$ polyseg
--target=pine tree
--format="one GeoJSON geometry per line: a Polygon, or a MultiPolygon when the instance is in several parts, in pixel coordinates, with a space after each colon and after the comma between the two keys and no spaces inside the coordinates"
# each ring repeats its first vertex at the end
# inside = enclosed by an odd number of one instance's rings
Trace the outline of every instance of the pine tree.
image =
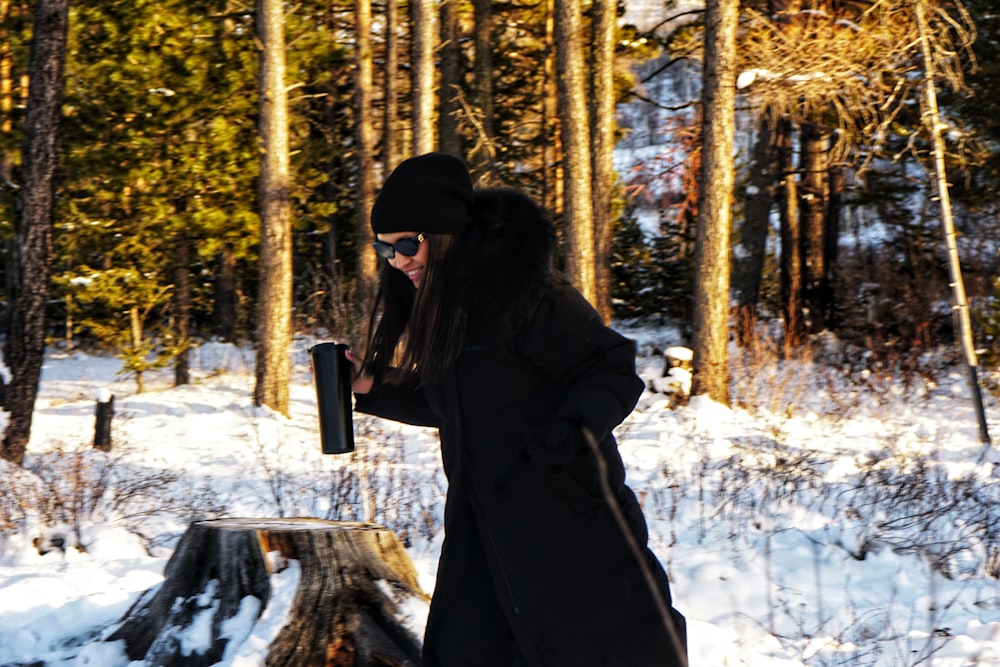
{"type": "Polygon", "coordinates": [[[51,265],[57,146],[65,64],[68,15],[68,0],[41,0],[36,4],[33,25],[33,37],[28,71],[31,78],[26,114],[22,154],[22,173],[12,275],[13,299],[9,316],[8,334],[4,347],[4,360],[13,376],[5,391],[5,407],[9,416],[0,451],[0,456],[17,464],[22,463],[29,439],[35,400],[37,394],[45,345],[46,308],[48,302],[51,265]]]}
{"type": "MultiPolygon", "coordinates": [[[[57,226],[57,267],[62,273],[133,270],[144,276],[156,276],[166,288],[174,282],[175,249],[180,238],[189,238],[196,249],[186,270],[197,277],[212,271],[223,246],[232,249],[238,260],[253,256],[257,235],[253,181],[257,172],[252,96],[255,62],[247,27],[251,17],[226,13],[226,2],[194,6],[181,2],[83,2],[74,4],[69,60],[64,143],[67,159],[57,226]]],[[[192,280],[192,317],[207,323],[213,310],[212,281],[192,280]]],[[[95,321],[95,313],[80,313],[78,320],[95,321]]],[[[165,308],[154,317],[165,317],[165,308]]]]}

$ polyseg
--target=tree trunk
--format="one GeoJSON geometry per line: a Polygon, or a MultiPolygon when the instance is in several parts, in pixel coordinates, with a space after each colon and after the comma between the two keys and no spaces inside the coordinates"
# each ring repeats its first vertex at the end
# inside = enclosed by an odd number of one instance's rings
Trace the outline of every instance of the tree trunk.
{"type": "MultiPolygon", "coordinates": [[[[9,147],[13,145],[14,76],[13,72],[14,66],[13,41],[8,25],[12,16],[11,3],[7,0],[0,0],[0,135],[3,139],[3,145],[9,147]]],[[[13,239],[3,237],[0,241],[0,252],[3,256],[3,289],[9,300],[14,298],[13,277],[15,270],[13,265],[15,252],[13,239]]],[[[0,152],[0,183],[7,184],[13,183],[14,150],[4,147],[0,152]]],[[[6,384],[0,377],[0,387],[6,388],[6,384]]],[[[4,401],[0,399],[0,407],[5,407],[4,401]]],[[[19,11],[16,6],[13,11],[13,16],[19,11]]],[[[71,311],[67,308],[67,315],[71,318],[71,311]]],[[[0,456],[7,458],[6,454],[0,451],[0,456]]],[[[72,349],[69,345],[66,350],[72,349]]]]}
{"type": "Polygon", "coordinates": [[[438,117],[439,150],[459,157],[463,156],[462,139],[459,128],[459,117],[461,110],[461,94],[462,73],[458,0],[443,0],[440,5],[440,42],[439,55],[440,87],[439,91],[440,101],[440,110],[438,117]]]}
{"type": "MultiPolygon", "coordinates": [[[[136,354],[140,354],[144,346],[144,319],[138,306],[133,305],[128,308],[130,327],[130,334],[131,346],[136,354]]],[[[138,367],[134,369],[135,374],[138,394],[144,393],[144,373],[142,367],[138,367]]]]}
{"type": "Polygon", "coordinates": [[[399,0],[386,0],[385,5],[386,27],[385,31],[383,92],[384,100],[382,155],[383,173],[387,175],[392,172],[400,161],[402,140],[399,124],[399,55],[400,51],[399,24],[399,0]]]}
{"type": "Polygon", "coordinates": [[[473,70],[476,104],[479,114],[480,138],[472,152],[471,159],[473,171],[480,182],[493,183],[498,180],[496,165],[494,144],[496,139],[495,116],[493,101],[494,94],[493,79],[493,11],[492,0],[473,0],[473,21],[474,61],[473,70]]]}
{"type": "Polygon", "coordinates": [[[213,295],[213,310],[212,315],[213,333],[227,343],[232,343],[236,341],[238,316],[237,311],[236,264],[235,253],[232,242],[226,241],[221,246],[216,262],[213,295]]]}
{"type": "Polygon", "coordinates": [[[542,130],[542,166],[540,170],[543,179],[542,190],[542,205],[548,210],[558,214],[562,211],[562,185],[559,140],[559,119],[557,98],[555,32],[555,0],[545,0],[545,46],[544,53],[542,91],[540,106],[542,130]]]}
{"type": "Polygon", "coordinates": [[[948,256],[949,275],[952,289],[951,298],[952,306],[957,322],[957,342],[965,358],[969,385],[978,422],[980,439],[987,448],[991,443],[978,375],[978,358],[973,339],[969,306],[967,302],[957,243],[957,236],[952,214],[946,164],[946,147],[942,131],[944,125],[941,120],[937,99],[935,57],[946,57],[932,52],[931,41],[925,11],[924,0],[916,0],[916,17],[924,65],[924,120],[931,137],[935,181],[940,209],[942,227],[948,256]]]}
{"type": "Polygon", "coordinates": [[[263,149],[261,159],[259,185],[259,203],[261,223],[259,268],[260,282],[258,302],[256,380],[254,395],[255,405],[268,407],[284,415],[289,412],[289,399],[292,296],[292,251],[289,189],[290,169],[287,91],[285,85],[285,51],[283,6],[281,0],[257,0],[257,27],[260,46],[260,131],[263,149]]]}
{"type": "Polygon", "coordinates": [[[433,151],[435,147],[434,125],[434,53],[435,49],[434,28],[434,3],[430,0],[412,0],[410,4],[411,18],[411,57],[413,132],[413,155],[420,155],[433,151]]]}
{"type": "Polygon", "coordinates": [[[567,241],[567,272],[571,281],[589,302],[596,306],[597,298],[594,251],[595,244],[591,178],[589,117],[586,103],[587,87],[583,60],[582,19],[580,6],[577,0],[555,0],[555,42],[557,78],[557,89],[563,156],[564,205],[562,215],[563,227],[567,241]]]}
{"type": "Polygon", "coordinates": [[[357,247],[361,286],[360,296],[366,311],[375,295],[379,257],[371,250],[374,234],[369,223],[370,211],[375,199],[374,169],[375,161],[374,153],[373,102],[373,59],[370,35],[371,31],[371,0],[354,0],[355,29],[355,121],[357,177],[356,203],[357,247]]]}
{"type": "Polygon", "coordinates": [[[845,177],[844,168],[838,164],[830,167],[828,178],[829,190],[824,235],[824,276],[823,283],[825,292],[823,296],[823,302],[826,306],[825,319],[828,328],[834,331],[839,323],[839,309],[837,299],[837,267],[839,256],[840,220],[842,213],[842,202],[845,183],[845,177]]]}
{"type": "Polygon", "coordinates": [[[233,636],[231,627],[247,630],[248,614],[255,622],[269,606],[274,578],[296,561],[299,569],[298,586],[285,623],[270,646],[264,663],[270,667],[419,666],[421,641],[404,625],[403,610],[412,600],[424,604],[429,598],[420,591],[413,565],[393,532],[371,524],[303,519],[224,519],[193,523],[181,539],[164,572],[165,582],[142,595],[107,641],[123,641],[129,659],[160,667],[205,667],[219,662],[227,649],[234,651],[247,636],[233,636]],[[198,654],[183,642],[195,626],[205,624],[211,616],[211,642],[198,654]]]}
{"type": "Polygon", "coordinates": [[[815,123],[809,122],[801,125],[802,178],[799,183],[801,230],[804,311],[805,317],[804,328],[809,333],[816,333],[826,328],[826,315],[828,307],[824,300],[827,291],[825,283],[826,273],[825,261],[826,247],[824,238],[826,233],[829,194],[828,178],[830,130],[815,123]]]}
{"type": "Polygon", "coordinates": [[[734,264],[733,286],[736,295],[738,311],[735,323],[738,341],[742,344],[748,343],[754,334],[753,326],[756,321],[771,212],[775,200],[777,166],[774,142],[773,119],[766,113],[759,118],[758,134],[754,146],[752,162],[749,166],[749,182],[744,209],[744,221],[739,234],[739,252],[734,264]]]}
{"type": "Polygon", "coordinates": [[[49,300],[53,235],[54,181],[57,159],[57,142],[63,92],[68,22],[68,0],[40,0],[36,4],[29,60],[30,83],[22,140],[22,180],[19,192],[19,210],[15,220],[15,238],[11,276],[11,301],[4,359],[12,377],[6,388],[5,407],[9,415],[0,456],[20,466],[28,443],[44,353],[46,328],[46,307],[49,300]]]}
{"type": "Polygon", "coordinates": [[[174,281],[175,287],[173,292],[175,315],[175,330],[176,344],[179,349],[174,367],[175,387],[191,383],[189,356],[189,347],[190,339],[189,324],[191,304],[191,292],[189,266],[190,258],[190,242],[186,229],[182,227],[177,233],[174,258],[174,281]]]}
{"type": "Polygon", "coordinates": [[[705,24],[705,52],[703,77],[702,166],[702,187],[698,209],[698,229],[695,258],[696,267],[693,332],[694,368],[692,395],[705,395],[716,402],[729,405],[728,360],[730,261],[729,245],[731,232],[734,179],[736,31],[739,7],[739,0],[721,0],[706,5],[705,24]]]}
{"type": "Polygon", "coordinates": [[[613,152],[615,141],[615,96],[613,80],[617,4],[612,0],[596,0],[593,6],[592,35],[592,52],[593,56],[591,125],[592,129],[592,190],[595,244],[595,274],[596,308],[606,323],[610,323],[612,316],[612,293],[611,254],[614,226],[612,201],[614,197],[615,175],[613,164],[613,152]]]}
{"type": "Polygon", "coordinates": [[[801,252],[797,186],[792,154],[792,123],[786,116],[778,121],[776,141],[780,179],[778,194],[778,203],[781,233],[780,268],[781,296],[785,323],[785,346],[794,347],[800,345],[803,337],[802,304],[802,285],[801,252]]]}

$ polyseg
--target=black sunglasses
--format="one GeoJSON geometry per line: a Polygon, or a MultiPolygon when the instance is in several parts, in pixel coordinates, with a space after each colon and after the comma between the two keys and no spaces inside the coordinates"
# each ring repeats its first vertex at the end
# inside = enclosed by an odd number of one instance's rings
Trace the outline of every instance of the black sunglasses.
{"type": "Polygon", "coordinates": [[[385,259],[391,259],[395,258],[397,252],[402,255],[412,257],[418,252],[419,246],[426,238],[423,232],[414,237],[401,239],[394,244],[390,244],[382,241],[375,241],[372,245],[378,256],[385,259]]]}

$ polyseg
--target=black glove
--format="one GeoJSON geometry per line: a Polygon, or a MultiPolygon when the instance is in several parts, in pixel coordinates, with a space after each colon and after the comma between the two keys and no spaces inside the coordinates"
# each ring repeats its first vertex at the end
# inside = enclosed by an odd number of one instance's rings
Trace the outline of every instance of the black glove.
{"type": "Polygon", "coordinates": [[[579,424],[570,420],[562,419],[554,422],[548,430],[532,439],[527,446],[525,450],[530,460],[535,463],[552,468],[561,468],[571,461],[580,452],[584,445],[579,424]]]}

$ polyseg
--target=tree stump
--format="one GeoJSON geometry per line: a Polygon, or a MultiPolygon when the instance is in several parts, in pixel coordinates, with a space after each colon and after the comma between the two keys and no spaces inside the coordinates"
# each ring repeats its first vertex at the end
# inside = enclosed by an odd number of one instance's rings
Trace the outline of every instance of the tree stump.
{"type": "Polygon", "coordinates": [[[151,667],[207,667],[221,660],[229,642],[241,643],[244,637],[231,637],[225,625],[251,597],[259,619],[271,595],[270,577],[281,570],[284,559],[299,561],[300,577],[288,619],[269,648],[265,664],[271,667],[341,667],[358,666],[401,667],[420,664],[420,641],[401,621],[400,607],[414,599],[427,603],[429,597],[420,591],[413,565],[395,534],[385,528],[371,524],[310,519],[227,519],[194,522],[182,537],[165,570],[165,582],[145,592],[121,620],[121,625],[106,641],[124,640],[128,657],[151,667]],[[211,645],[198,647],[196,652],[183,639],[194,626],[206,623],[205,614],[211,614],[211,645]]]}
{"type": "Polygon", "coordinates": [[[102,394],[98,397],[95,410],[95,424],[94,447],[105,452],[110,452],[112,443],[112,422],[114,415],[114,396],[110,392],[102,391],[102,394]]]}

